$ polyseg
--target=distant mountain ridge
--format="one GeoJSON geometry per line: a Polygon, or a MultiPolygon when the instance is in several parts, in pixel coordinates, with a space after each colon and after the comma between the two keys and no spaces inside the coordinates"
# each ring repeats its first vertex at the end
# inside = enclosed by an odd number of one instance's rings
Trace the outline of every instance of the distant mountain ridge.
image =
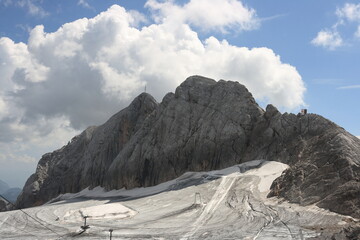
{"type": "MultiPolygon", "coordinates": [[[[17,197],[21,191],[21,189],[17,189],[20,191],[10,200],[11,199],[8,199],[9,195],[8,194],[11,189],[7,183],[1,180],[0,181],[0,194],[5,198],[13,203],[15,203],[17,198],[17,197]]],[[[11,208],[11,206],[6,200],[1,197],[0,198],[0,211],[5,211],[11,208]]]]}
{"type": "MultiPolygon", "coordinates": [[[[19,188],[10,188],[8,184],[5,182],[1,180],[0,181],[0,194],[9,201],[13,204],[16,203],[17,199],[17,198],[21,192],[21,189],[19,188]]],[[[0,198],[0,211],[3,211],[8,209],[12,207],[5,199],[0,198]]]]}
{"type": "Polygon", "coordinates": [[[304,205],[315,203],[319,206],[340,213],[360,218],[360,140],[332,122],[316,114],[298,115],[286,113],[282,114],[271,104],[264,110],[260,108],[246,87],[236,82],[214,80],[199,76],[192,76],[180,85],[175,92],[167,94],[159,105],[149,94],[144,93],[137,97],[129,106],[113,116],[103,125],[89,128],[74,138],[69,144],[58,150],[44,155],[39,162],[36,172],[28,179],[22,193],[17,200],[17,207],[27,207],[41,205],[62,193],[77,192],[87,187],[102,186],[109,190],[114,189],[150,186],[173,179],[188,171],[204,171],[223,168],[251,160],[260,159],[283,162],[291,167],[273,183],[270,196],[280,196],[290,201],[304,205]]]}
{"type": "Polygon", "coordinates": [[[23,189],[17,188],[10,188],[1,194],[3,195],[3,196],[12,203],[15,204],[17,200],[17,198],[20,194],[22,190],[23,189]]]}
{"type": "Polygon", "coordinates": [[[10,188],[8,184],[5,182],[1,180],[0,181],[0,194],[1,194],[10,188]]]}

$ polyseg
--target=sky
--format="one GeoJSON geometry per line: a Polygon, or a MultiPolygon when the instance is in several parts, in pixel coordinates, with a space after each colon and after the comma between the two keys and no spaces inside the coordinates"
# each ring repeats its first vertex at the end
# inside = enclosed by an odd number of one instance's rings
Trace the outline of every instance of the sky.
{"type": "Polygon", "coordinates": [[[320,0],[289,1],[285,0],[268,1],[258,0],[66,0],[0,0],[0,179],[15,187],[22,187],[29,176],[35,171],[37,163],[43,154],[56,150],[89,126],[102,124],[111,116],[126,106],[146,88],[159,102],[167,92],[173,92],[177,86],[190,75],[201,75],[212,78],[238,81],[248,88],[262,107],[272,102],[282,112],[298,113],[301,108],[307,108],[308,112],[322,115],[344,128],[355,136],[360,136],[360,109],[357,105],[360,99],[360,1],[320,0]]]}

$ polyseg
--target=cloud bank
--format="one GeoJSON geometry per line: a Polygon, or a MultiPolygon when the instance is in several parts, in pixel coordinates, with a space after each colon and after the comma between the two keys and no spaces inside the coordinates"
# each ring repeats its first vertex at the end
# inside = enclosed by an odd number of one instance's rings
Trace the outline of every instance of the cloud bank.
{"type": "Polygon", "coordinates": [[[74,134],[90,125],[101,124],[113,114],[128,105],[131,100],[143,91],[145,86],[149,92],[160,101],[165,94],[171,91],[190,75],[202,75],[213,78],[238,81],[247,86],[257,99],[291,110],[304,104],[303,98],[305,87],[301,77],[294,66],[284,63],[271,49],[238,47],[213,37],[201,40],[192,26],[204,31],[227,32],[235,25],[240,32],[257,27],[255,10],[247,8],[239,1],[215,1],[193,0],[181,6],[171,1],[166,4],[151,0],[145,5],[152,10],[155,22],[139,28],[139,21],[145,22],[145,17],[138,12],[126,10],[120,6],[115,5],[91,19],[84,18],[63,25],[56,32],[46,33],[43,26],[33,28],[27,43],[16,43],[7,37],[0,39],[0,102],[0,159],[14,159],[14,151],[19,157],[18,161],[31,161],[31,158],[23,157],[33,148],[43,151],[67,142],[74,134]],[[210,9],[220,9],[220,19],[213,20],[212,12],[194,17],[193,13],[208,4],[210,9]],[[16,147],[25,142],[23,148],[16,147]]]}

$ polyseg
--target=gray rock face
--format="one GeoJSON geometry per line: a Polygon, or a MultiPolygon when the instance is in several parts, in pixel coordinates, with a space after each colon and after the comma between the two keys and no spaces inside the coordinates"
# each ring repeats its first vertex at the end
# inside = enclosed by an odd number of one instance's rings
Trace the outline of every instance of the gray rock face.
{"type": "Polygon", "coordinates": [[[130,188],[144,186],[149,186],[175,178],[187,171],[203,171],[227,167],[244,161],[245,155],[251,132],[255,124],[263,114],[263,110],[258,106],[252,96],[245,87],[235,82],[216,81],[201,77],[192,77],[179,86],[174,94],[168,93],[159,107],[151,116],[147,124],[142,127],[129,142],[122,152],[118,155],[110,167],[108,176],[105,180],[104,185],[107,189],[120,188],[130,188]]]}
{"type": "Polygon", "coordinates": [[[21,207],[39,205],[62,193],[79,191],[89,186],[102,186],[108,189],[129,188],[154,185],[177,177],[187,171],[203,171],[222,168],[254,159],[263,159],[283,162],[291,165],[290,169],[273,183],[270,196],[279,196],[303,205],[316,203],[320,206],[337,212],[359,217],[359,191],[360,141],[332,122],[320,116],[313,114],[304,115],[282,114],[272,105],[267,106],[266,111],[259,107],[246,87],[236,82],[217,81],[199,76],[194,76],[189,78],[178,87],[175,92],[166,95],[160,105],[150,96],[143,93],[127,108],[118,113],[102,126],[89,128],[73,139],[71,143],[61,149],[43,156],[39,163],[36,173],[29,178],[17,203],[21,207]]]}
{"type": "Polygon", "coordinates": [[[98,127],[90,127],[79,135],[75,137],[64,147],[51,153],[45,154],[38,163],[36,173],[31,176],[27,181],[20,196],[17,201],[17,207],[27,207],[40,205],[57,196],[62,193],[71,192],[77,192],[89,186],[96,186],[101,185],[107,173],[107,170],[113,160],[123,148],[129,140],[132,135],[139,129],[142,123],[147,117],[158,106],[153,97],[147,94],[141,94],[126,108],[113,116],[104,124],[98,127]]]}
{"type": "MultiPolygon", "coordinates": [[[[283,149],[280,153],[281,160],[290,164],[291,168],[284,172],[284,174],[274,182],[271,188],[272,190],[269,196],[278,196],[283,197],[295,203],[305,205],[317,203],[317,206],[328,209],[332,211],[360,218],[360,144],[359,139],[353,136],[333,123],[319,116],[311,114],[304,116],[291,117],[285,114],[277,119],[270,120],[270,126],[274,126],[274,131],[278,132],[284,129],[282,133],[274,138],[275,145],[280,145],[278,141],[282,142],[283,149]],[[281,122],[293,123],[287,127],[278,128],[281,122]],[[292,117],[294,121],[288,119],[292,117]]],[[[276,153],[273,149],[271,152],[276,153]]]]}
{"type": "Polygon", "coordinates": [[[11,207],[7,202],[7,201],[0,197],[0,212],[7,211],[11,209],[11,207]]]}

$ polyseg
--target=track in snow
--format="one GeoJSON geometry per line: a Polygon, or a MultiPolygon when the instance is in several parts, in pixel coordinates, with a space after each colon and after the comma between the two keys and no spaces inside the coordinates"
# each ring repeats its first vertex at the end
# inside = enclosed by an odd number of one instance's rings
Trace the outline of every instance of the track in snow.
{"type": "Polygon", "coordinates": [[[181,240],[186,240],[190,238],[192,236],[205,224],[206,224],[213,215],[216,210],[221,202],[223,202],[224,198],[226,197],[236,178],[237,177],[231,176],[223,176],[221,181],[218,187],[217,186],[217,190],[211,199],[205,206],[199,217],[198,217],[194,223],[190,228],[190,231],[181,238],[181,240]]]}
{"type": "MultiPolygon", "coordinates": [[[[19,211],[0,213],[0,239],[44,240],[67,239],[109,239],[109,228],[114,229],[113,239],[238,239],[251,240],[306,239],[317,234],[316,229],[325,228],[332,226],[342,226],[344,217],[312,206],[308,207],[302,207],[284,202],[280,203],[275,199],[266,199],[267,190],[271,183],[285,168],[283,164],[275,162],[265,162],[257,161],[244,166],[237,166],[219,171],[215,171],[207,173],[188,173],[178,179],[150,188],[127,191],[112,192],[96,196],[97,199],[74,199],[50,204],[40,207],[25,209],[26,212],[62,236],[62,239],[19,211]],[[88,219],[89,229],[81,235],[77,235],[83,222],[78,211],[87,212],[91,215],[88,219]],[[200,192],[202,203],[194,203],[194,196],[200,192]],[[129,201],[122,201],[124,195],[130,196],[129,201]],[[241,174],[238,169],[247,169],[241,174]],[[107,214],[101,218],[102,210],[107,214]],[[195,185],[188,185],[192,182],[198,183],[195,185]],[[116,200],[116,194],[119,194],[119,200],[116,200]]],[[[76,195],[82,197],[95,196],[96,192],[86,192],[76,195]]]]}

